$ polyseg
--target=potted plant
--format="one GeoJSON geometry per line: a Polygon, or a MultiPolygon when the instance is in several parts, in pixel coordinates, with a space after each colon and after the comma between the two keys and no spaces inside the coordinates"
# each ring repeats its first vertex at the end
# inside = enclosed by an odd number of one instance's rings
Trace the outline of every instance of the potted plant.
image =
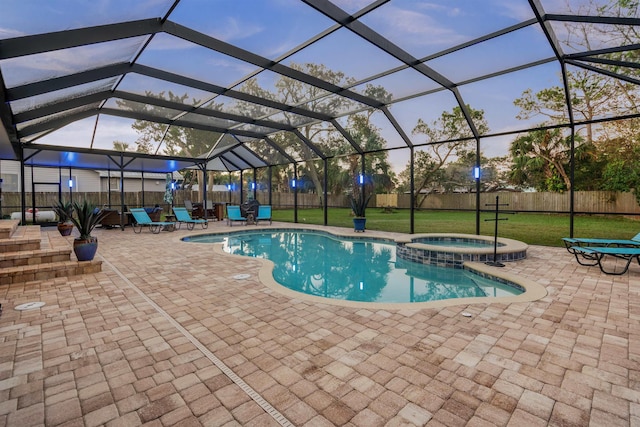
{"type": "Polygon", "coordinates": [[[98,209],[92,204],[85,200],[80,204],[73,201],[73,208],[74,214],[70,219],[79,231],[79,237],[74,239],[73,248],[78,261],[89,261],[93,259],[97,250],[98,244],[97,238],[90,235],[92,231],[108,212],[98,209]]]}
{"type": "Polygon", "coordinates": [[[371,197],[371,193],[370,195],[366,196],[363,194],[356,196],[350,195],[350,201],[352,209],[354,216],[353,220],[354,224],[354,232],[364,232],[366,223],[366,219],[365,214],[366,208],[371,197]]]}
{"type": "Polygon", "coordinates": [[[69,236],[73,229],[74,225],[70,218],[73,216],[73,206],[71,202],[63,202],[59,201],[52,207],[58,218],[57,228],[62,236],[69,236]]]}

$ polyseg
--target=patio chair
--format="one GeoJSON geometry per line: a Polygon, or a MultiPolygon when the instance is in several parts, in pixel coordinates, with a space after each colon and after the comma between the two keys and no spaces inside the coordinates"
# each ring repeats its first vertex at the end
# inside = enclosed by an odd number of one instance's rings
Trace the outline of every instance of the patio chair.
{"type": "Polygon", "coordinates": [[[272,210],[270,205],[260,205],[259,207],[258,205],[258,210],[257,214],[255,218],[256,225],[258,224],[260,220],[265,221],[269,220],[269,224],[272,224],[272,210]]]}
{"type": "Polygon", "coordinates": [[[158,234],[161,230],[174,231],[175,229],[175,222],[159,221],[152,221],[147,213],[144,208],[131,208],[130,211],[134,217],[135,223],[133,224],[133,228],[135,233],[140,233],[143,226],[149,226],[150,231],[155,234],[158,234]]]}
{"type": "Polygon", "coordinates": [[[574,246],[572,249],[578,263],[582,265],[589,266],[598,265],[601,271],[606,274],[615,275],[621,275],[627,272],[631,262],[635,258],[640,266],[640,247],[596,247],[574,246]],[[615,268],[610,270],[606,270],[603,265],[603,260],[606,255],[625,260],[626,263],[621,271],[615,271],[615,268]]]}
{"type": "Polygon", "coordinates": [[[208,221],[204,219],[193,219],[189,214],[186,208],[182,207],[174,207],[173,211],[176,217],[177,223],[177,228],[179,229],[182,223],[186,224],[188,230],[192,230],[196,224],[200,224],[204,230],[208,227],[208,221]]]}
{"type": "Polygon", "coordinates": [[[575,255],[574,251],[574,247],[640,247],[640,232],[630,239],[615,239],[593,238],[564,238],[562,239],[567,250],[571,253],[575,255]]]}
{"type": "Polygon", "coordinates": [[[240,206],[236,205],[227,205],[227,225],[232,226],[234,222],[243,222],[245,226],[247,222],[247,218],[242,216],[240,206]]]}
{"type": "Polygon", "coordinates": [[[192,203],[191,200],[184,200],[184,207],[187,211],[190,215],[191,214],[194,208],[192,203]]]}

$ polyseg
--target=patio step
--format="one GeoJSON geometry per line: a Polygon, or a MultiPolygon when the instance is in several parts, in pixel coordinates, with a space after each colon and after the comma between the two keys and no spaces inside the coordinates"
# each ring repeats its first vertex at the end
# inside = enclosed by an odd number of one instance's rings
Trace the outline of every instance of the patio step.
{"type": "Polygon", "coordinates": [[[40,225],[29,225],[27,226],[17,226],[11,233],[10,237],[0,238],[0,253],[14,252],[27,251],[31,251],[40,249],[42,239],[40,225]]]}
{"type": "Polygon", "coordinates": [[[18,227],[21,221],[18,220],[0,220],[0,239],[7,239],[11,237],[18,227]]]}
{"type": "Polygon", "coordinates": [[[66,239],[57,232],[41,232],[40,239],[39,248],[31,250],[22,250],[10,252],[0,252],[0,269],[5,268],[17,267],[31,265],[44,264],[57,262],[70,261],[72,249],[66,239]]]}
{"type": "Polygon", "coordinates": [[[7,239],[0,239],[0,285],[5,285],[33,281],[48,280],[58,277],[65,277],[100,272],[101,270],[102,262],[97,260],[80,262],[71,256],[72,252],[71,242],[73,238],[61,236],[58,231],[41,231],[39,226],[21,226],[16,229],[11,238],[7,239]]]}
{"type": "Polygon", "coordinates": [[[55,262],[6,268],[0,269],[0,285],[4,285],[34,281],[47,280],[59,277],[67,277],[85,274],[101,272],[102,261],[85,261],[81,262],[74,260],[69,261],[55,262]]]}

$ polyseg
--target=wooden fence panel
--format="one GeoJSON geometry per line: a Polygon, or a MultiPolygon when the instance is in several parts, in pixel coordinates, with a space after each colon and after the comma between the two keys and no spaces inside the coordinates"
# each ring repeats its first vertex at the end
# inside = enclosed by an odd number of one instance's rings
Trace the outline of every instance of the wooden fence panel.
{"type": "MultiPolygon", "coordinates": [[[[488,205],[495,203],[495,197],[499,196],[500,204],[508,204],[502,209],[526,212],[569,212],[570,206],[570,193],[533,192],[529,193],[519,192],[499,192],[497,193],[481,193],[480,198],[481,209],[492,209],[488,205]]],[[[632,193],[628,193],[597,191],[576,191],[574,201],[574,211],[589,213],[615,213],[640,214],[640,207],[632,193]]],[[[460,194],[430,194],[422,202],[420,208],[427,209],[474,210],[476,202],[476,193],[462,193],[460,194]]],[[[398,195],[397,204],[398,208],[410,208],[410,195],[398,195]]],[[[385,195],[381,200],[388,200],[385,195]]]]}
{"type": "MultiPolygon", "coordinates": [[[[534,192],[530,193],[510,192],[480,193],[481,210],[490,210],[496,196],[500,196],[500,203],[508,205],[501,209],[525,212],[568,212],[570,208],[570,193],[534,192]]],[[[632,193],[607,192],[603,191],[575,191],[574,212],[640,215],[640,207],[632,193]]],[[[476,193],[462,193],[460,194],[430,194],[424,199],[420,209],[467,210],[475,210],[476,193]]],[[[380,194],[370,200],[368,207],[385,207],[410,208],[410,194],[380,194]]],[[[5,216],[20,210],[21,201],[19,192],[2,192],[1,213],[5,216]]],[[[98,207],[109,206],[109,194],[104,192],[77,192],[72,194],[73,201],[89,200],[98,207]]],[[[275,208],[289,209],[294,206],[294,194],[289,192],[283,193],[273,192],[271,205],[275,208]]],[[[206,199],[218,203],[240,204],[239,194],[235,192],[210,192],[206,199]]],[[[299,209],[312,208],[321,208],[322,199],[317,194],[297,193],[299,209]]],[[[57,193],[35,192],[36,208],[43,210],[49,210],[57,198],[57,193]]],[[[164,192],[144,192],[144,206],[149,207],[157,204],[166,209],[167,205],[163,200],[164,192]]],[[[199,200],[197,192],[179,190],[174,193],[174,205],[183,206],[185,199],[195,202],[199,200]]],[[[138,207],[143,206],[142,192],[125,192],[125,204],[130,207],[138,207]]],[[[348,197],[344,195],[328,195],[328,207],[350,207],[348,197]]],[[[112,192],[110,204],[113,208],[121,206],[120,193],[112,192]]],[[[257,199],[262,204],[269,204],[267,192],[257,192],[257,199]]],[[[27,208],[32,207],[32,193],[26,193],[27,208]]]]}

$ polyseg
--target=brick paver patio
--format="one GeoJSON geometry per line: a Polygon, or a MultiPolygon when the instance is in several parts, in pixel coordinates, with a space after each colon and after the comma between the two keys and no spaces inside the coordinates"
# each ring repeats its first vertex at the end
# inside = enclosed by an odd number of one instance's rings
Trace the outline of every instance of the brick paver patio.
{"type": "MultiPolygon", "coordinates": [[[[356,308],[317,303],[287,296],[260,283],[261,260],[224,255],[212,245],[183,243],[178,238],[200,230],[137,234],[115,230],[96,230],[103,264],[101,273],[0,287],[0,302],[5,310],[0,318],[0,426],[266,426],[275,425],[320,426],[342,425],[363,427],[412,425],[447,426],[640,426],[640,267],[634,264],[625,276],[606,276],[595,267],[580,267],[563,248],[530,247],[526,261],[508,264],[502,269],[531,279],[544,286],[549,295],[535,302],[507,304],[479,304],[417,309],[356,308]],[[35,300],[47,303],[40,309],[16,312],[15,305],[35,300]],[[250,274],[248,279],[233,278],[240,273],[250,274]]],[[[208,232],[227,227],[222,223],[212,223],[208,232]]]]}

